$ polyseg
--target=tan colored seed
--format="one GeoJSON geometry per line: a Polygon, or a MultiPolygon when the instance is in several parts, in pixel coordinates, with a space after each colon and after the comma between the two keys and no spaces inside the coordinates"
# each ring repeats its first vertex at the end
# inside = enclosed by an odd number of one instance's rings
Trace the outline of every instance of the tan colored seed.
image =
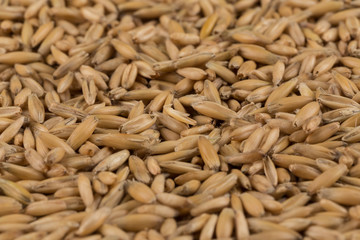
{"type": "Polygon", "coordinates": [[[129,59],[133,59],[134,60],[138,58],[138,55],[136,51],[131,46],[126,43],[116,39],[112,39],[114,40],[111,40],[111,43],[118,52],[125,58],[129,59]]]}
{"type": "Polygon", "coordinates": [[[85,118],[83,122],[77,126],[70,136],[67,141],[67,144],[73,148],[73,149],[77,149],[91,136],[97,125],[98,121],[98,119],[94,116],[90,116],[86,118],[85,118]]]}
{"type": "MultiPolygon", "coordinates": [[[[210,35],[218,19],[218,14],[215,12],[209,16],[203,25],[200,32],[200,39],[203,39],[210,35]]],[[[203,0],[202,2],[204,2],[203,0]]]]}
{"type": "MultiPolygon", "coordinates": [[[[26,205],[31,203],[32,201],[33,203],[33,198],[31,194],[23,187],[17,183],[8,180],[2,179],[0,179],[0,187],[4,193],[6,195],[13,198],[13,199],[18,201],[26,205]]],[[[9,204],[9,206],[13,205],[15,204],[9,204]]],[[[10,209],[13,209],[13,207],[10,207],[10,209]]]]}
{"type": "Polygon", "coordinates": [[[203,101],[205,102],[197,102],[192,104],[192,106],[195,110],[204,115],[207,116],[218,119],[223,120],[229,119],[232,118],[236,118],[236,113],[233,111],[217,103],[212,102],[208,101],[203,101]]]}
{"type": "Polygon", "coordinates": [[[90,207],[92,204],[94,200],[92,189],[92,187],[89,179],[84,174],[80,174],[77,181],[80,195],[84,203],[87,207],[90,207]]]}
{"type": "Polygon", "coordinates": [[[278,60],[282,60],[279,57],[274,54],[273,54],[261,47],[254,45],[246,44],[242,44],[239,46],[240,52],[240,54],[244,57],[261,63],[268,64],[275,64],[278,60]]]}
{"type": "Polygon", "coordinates": [[[149,187],[142,183],[135,181],[131,181],[127,183],[127,190],[130,195],[131,196],[138,201],[142,202],[143,203],[151,203],[155,201],[156,199],[156,197],[152,190],[149,187]]]}
{"type": "Polygon", "coordinates": [[[249,214],[254,217],[258,217],[262,216],[265,212],[263,206],[259,200],[248,193],[244,193],[240,195],[241,200],[243,204],[245,211],[249,214]]]}
{"type": "Polygon", "coordinates": [[[192,80],[202,80],[206,78],[207,74],[205,71],[199,68],[194,68],[188,67],[186,68],[178,69],[177,72],[179,74],[186,78],[188,78],[192,80]]]}
{"type": "Polygon", "coordinates": [[[42,157],[38,152],[31,148],[25,151],[25,157],[28,162],[31,166],[33,168],[41,172],[46,172],[48,168],[47,167],[42,157]]]}
{"type": "Polygon", "coordinates": [[[6,143],[12,140],[13,138],[18,132],[22,126],[24,122],[25,117],[21,117],[19,118],[8,126],[1,134],[0,137],[0,141],[2,141],[6,143]]]}
{"type": "Polygon", "coordinates": [[[211,61],[206,64],[206,66],[207,68],[215,71],[215,73],[221,77],[226,81],[232,84],[236,82],[236,78],[234,73],[225,67],[213,61],[211,61]]]}
{"type": "Polygon", "coordinates": [[[103,207],[90,214],[83,219],[79,228],[76,232],[76,234],[80,236],[84,236],[89,234],[95,231],[105,222],[106,218],[110,215],[111,211],[111,209],[106,207],[103,207]]]}
{"type": "Polygon", "coordinates": [[[155,228],[159,226],[163,222],[163,218],[157,215],[151,214],[128,214],[128,215],[117,218],[113,220],[114,225],[115,224],[122,229],[126,230],[127,231],[141,231],[142,229],[149,228],[155,228]]]}
{"type": "Polygon", "coordinates": [[[339,165],[329,169],[322,174],[320,175],[312,181],[308,188],[309,193],[314,193],[318,190],[323,187],[325,188],[330,186],[335,182],[343,175],[347,172],[347,166],[343,164],[339,164],[339,165]]]}
{"type": "Polygon", "coordinates": [[[143,160],[133,155],[132,154],[129,158],[129,166],[130,170],[134,175],[137,180],[146,184],[149,184],[151,180],[151,177],[149,172],[147,169],[145,164],[143,160]]]}
{"type": "Polygon", "coordinates": [[[34,62],[39,61],[42,59],[41,55],[37,53],[29,52],[13,51],[15,52],[11,52],[3,54],[0,57],[0,63],[3,64],[21,64],[34,62]]]}
{"type": "Polygon", "coordinates": [[[40,123],[44,122],[45,118],[45,111],[44,107],[42,103],[36,94],[31,94],[28,98],[28,107],[31,118],[35,121],[39,123],[40,123]]]}

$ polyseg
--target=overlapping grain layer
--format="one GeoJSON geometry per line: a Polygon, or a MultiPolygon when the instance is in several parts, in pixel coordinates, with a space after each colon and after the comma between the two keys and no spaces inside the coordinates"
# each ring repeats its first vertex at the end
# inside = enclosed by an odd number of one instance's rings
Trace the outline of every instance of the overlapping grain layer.
{"type": "Polygon", "coordinates": [[[0,239],[91,240],[209,240],[213,239],[286,240],[352,240],[360,238],[360,1],[355,0],[51,0],[0,0],[0,239]]]}

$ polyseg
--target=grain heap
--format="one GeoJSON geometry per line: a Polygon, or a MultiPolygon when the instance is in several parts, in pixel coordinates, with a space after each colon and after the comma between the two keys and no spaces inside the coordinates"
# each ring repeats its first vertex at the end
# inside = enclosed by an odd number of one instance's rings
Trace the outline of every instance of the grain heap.
{"type": "Polygon", "coordinates": [[[0,9],[0,239],[88,239],[158,240],[219,239],[290,239],[360,239],[360,233],[360,101],[360,1],[272,0],[135,0],[1,0],[0,9]]]}

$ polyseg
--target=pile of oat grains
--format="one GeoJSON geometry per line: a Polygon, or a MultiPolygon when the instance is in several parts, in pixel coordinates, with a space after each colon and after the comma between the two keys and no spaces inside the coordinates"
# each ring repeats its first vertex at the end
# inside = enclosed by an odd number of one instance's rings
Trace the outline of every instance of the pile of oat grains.
{"type": "Polygon", "coordinates": [[[190,240],[194,239],[307,240],[360,240],[360,1],[304,0],[21,0],[0,0],[0,239],[89,240],[190,240]]]}

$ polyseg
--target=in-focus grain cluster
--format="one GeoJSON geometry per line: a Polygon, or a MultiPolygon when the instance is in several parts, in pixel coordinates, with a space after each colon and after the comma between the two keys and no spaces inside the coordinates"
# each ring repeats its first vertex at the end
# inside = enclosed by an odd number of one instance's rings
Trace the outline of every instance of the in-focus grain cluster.
{"type": "Polygon", "coordinates": [[[360,1],[355,0],[103,0],[0,0],[0,239],[89,240],[193,240],[229,239],[272,240],[349,240],[360,239],[360,1]]]}

